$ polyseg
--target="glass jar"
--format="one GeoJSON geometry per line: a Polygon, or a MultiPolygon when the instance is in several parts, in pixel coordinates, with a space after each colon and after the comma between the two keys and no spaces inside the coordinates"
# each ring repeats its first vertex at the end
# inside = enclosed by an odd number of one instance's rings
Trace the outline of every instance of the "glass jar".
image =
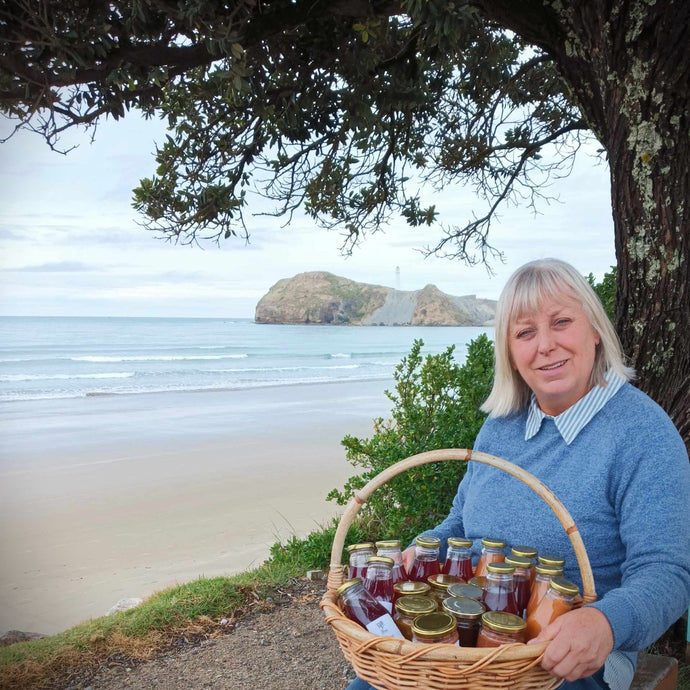
{"type": "Polygon", "coordinates": [[[459,641],[459,645],[463,647],[476,647],[477,637],[479,631],[481,616],[485,611],[485,607],[477,600],[464,597],[449,597],[443,601],[443,610],[451,614],[455,617],[458,631],[459,641]]]}
{"type": "Polygon", "coordinates": [[[530,563],[530,584],[534,581],[535,573],[534,567],[537,559],[537,550],[533,547],[525,545],[511,546],[511,555],[529,559],[530,563]]]}
{"type": "Polygon", "coordinates": [[[364,587],[362,581],[358,578],[347,581],[337,589],[336,593],[338,597],[339,605],[345,616],[361,625],[373,634],[403,638],[403,634],[395,624],[391,615],[364,587]]]}
{"type": "Polygon", "coordinates": [[[517,614],[524,618],[524,614],[530,597],[531,589],[531,562],[529,558],[511,555],[505,558],[505,563],[515,567],[513,577],[517,610],[517,614]]]}
{"type": "Polygon", "coordinates": [[[437,603],[437,608],[441,609],[444,598],[445,599],[449,596],[447,590],[450,585],[459,583],[461,582],[460,578],[450,575],[439,573],[440,574],[428,576],[428,582],[431,587],[430,594],[435,600],[437,603]]]}
{"type": "Polygon", "coordinates": [[[485,586],[486,582],[486,576],[475,576],[469,580],[468,583],[477,587],[483,590],[485,586]]]}
{"type": "Polygon", "coordinates": [[[392,572],[393,584],[403,581],[407,581],[408,577],[404,567],[401,550],[401,544],[400,540],[382,540],[375,542],[377,556],[382,556],[392,558],[394,562],[392,572]]]}
{"type": "Polygon", "coordinates": [[[347,547],[349,562],[349,575],[350,579],[359,578],[364,579],[366,575],[366,563],[369,557],[375,555],[375,546],[373,542],[362,542],[364,543],[353,544],[347,547]]]}
{"type": "Polygon", "coordinates": [[[505,556],[504,551],[507,542],[499,539],[485,538],[481,540],[482,547],[480,557],[474,572],[474,576],[486,576],[487,572],[487,566],[489,563],[502,562],[505,556]]]}
{"type": "Polygon", "coordinates": [[[480,601],[483,594],[483,589],[475,585],[467,583],[458,583],[449,585],[447,593],[449,597],[457,597],[468,598],[480,601]]]}
{"type": "Polygon", "coordinates": [[[515,568],[512,566],[503,562],[494,562],[487,565],[488,570],[482,598],[482,602],[488,611],[502,611],[513,614],[517,614],[517,608],[513,576],[515,568]]]}
{"type": "Polygon", "coordinates": [[[579,593],[578,586],[558,575],[551,579],[549,588],[526,620],[526,639],[529,640],[537,637],[540,631],[561,615],[573,609],[574,599],[579,593]]]}
{"type": "Polygon", "coordinates": [[[496,647],[507,644],[526,641],[525,634],[526,623],[523,619],[516,615],[504,612],[488,611],[482,615],[479,633],[477,639],[477,647],[496,647]]]}
{"type": "Polygon", "coordinates": [[[458,645],[458,632],[455,617],[447,612],[435,612],[420,615],[415,618],[412,624],[412,641],[425,644],[431,644],[438,643],[458,645]]]}
{"type": "Polygon", "coordinates": [[[432,536],[418,536],[415,541],[415,552],[412,564],[408,573],[409,580],[427,582],[429,576],[440,574],[439,554],[440,550],[440,539],[432,536]]]}
{"type": "Polygon", "coordinates": [[[456,576],[467,582],[473,575],[473,568],[471,560],[471,554],[472,540],[458,537],[449,537],[447,540],[448,548],[442,570],[444,574],[456,576]]]}
{"type": "Polygon", "coordinates": [[[394,621],[406,639],[412,640],[412,624],[417,616],[436,611],[436,602],[428,596],[412,595],[399,598],[396,602],[395,607],[394,621]]]}
{"type": "Polygon", "coordinates": [[[564,575],[561,567],[538,564],[535,566],[536,576],[531,588],[530,598],[527,605],[525,613],[525,618],[529,617],[545,594],[549,587],[551,578],[564,575]]]}
{"type": "Polygon", "coordinates": [[[399,582],[394,584],[393,588],[394,592],[394,605],[399,597],[413,595],[429,595],[431,588],[428,582],[423,582],[409,581],[410,580],[399,582]]]}
{"type": "Polygon", "coordinates": [[[392,570],[394,563],[392,558],[377,556],[371,556],[367,562],[367,571],[364,586],[384,607],[390,613],[392,613],[393,607],[393,599],[394,593],[393,589],[392,570]]]}

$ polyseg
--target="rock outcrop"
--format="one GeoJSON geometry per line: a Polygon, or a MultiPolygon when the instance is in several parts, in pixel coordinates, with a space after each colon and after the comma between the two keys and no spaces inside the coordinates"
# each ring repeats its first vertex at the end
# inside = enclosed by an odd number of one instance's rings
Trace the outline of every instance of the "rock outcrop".
{"type": "Polygon", "coordinates": [[[255,314],[256,323],[287,324],[375,325],[454,326],[484,326],[493,324],[496,304],[495,300],[479,299],[474,296],[453,296],[442,292],[433,284],[416,291],[401,291],[382,286],[360,283],[325,272],[308,272],[278,281],[257,304],[255,314]]]}

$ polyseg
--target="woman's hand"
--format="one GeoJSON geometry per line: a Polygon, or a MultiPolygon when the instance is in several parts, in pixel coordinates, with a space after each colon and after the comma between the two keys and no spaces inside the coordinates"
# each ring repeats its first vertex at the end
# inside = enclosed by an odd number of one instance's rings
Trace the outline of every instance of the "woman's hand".
{"type": "Polygon", "coordinates": [[[541,663],[542,667],[554,676],[571,681],[590,676],[602,667],[613,647],[613,633],[606,616],[597,609],[589,607],[584,607],[569,612],[559,617],[549,625],[535,638],[527,642],[530,644],[540,642],[550,641],[541,663]]]}
{"type": "Polygon", "coordinates": [[[415,552],[415,545],[406,548],[402,553],[402,558],[406,573],[409,572],[411,568],[415,552]]]}

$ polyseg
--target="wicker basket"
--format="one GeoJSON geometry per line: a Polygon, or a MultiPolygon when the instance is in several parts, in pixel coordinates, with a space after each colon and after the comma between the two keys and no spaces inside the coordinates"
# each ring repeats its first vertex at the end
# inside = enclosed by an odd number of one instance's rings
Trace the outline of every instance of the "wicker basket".
{"type": "Polygon", "coordinates": [[[569,537],[575,552],[583,583],[583,603],[590,603],[596,599],[592,571],[579,531],[565,508],[548,488],[526,471],[510,462],[488,454],[462,449],[445,449],[421,453],[401,461],[383,471],[357,492],[344,511],[334,538],[326,592],[320,604],[327,624],[333,629],[346,659],[354,668],[358,676],[380,690],[441,690],[514,688],[547,690],[557,687],[562,681],[550,675],[539,665],[548,642],[532,645],[512,644],[494,648],[464,648],[449,644],[425,645],[390,637],[376,636],[344,616],[337,604],[336,590],[344,581],[344,569],[341,559],[347,532],[360,508],[374,491],[395,476],[413,467],[434,462],[452,460],[475,461],[498,468],[524,482],[549,505],[569,537]]]}

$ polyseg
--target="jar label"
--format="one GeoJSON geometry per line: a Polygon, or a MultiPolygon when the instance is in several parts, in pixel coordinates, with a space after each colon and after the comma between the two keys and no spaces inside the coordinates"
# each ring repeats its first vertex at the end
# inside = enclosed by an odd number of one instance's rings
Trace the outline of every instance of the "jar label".
{"type": "Polygon", "coordinates": [[[381,605],[389,612],[387,613],[392,613],[393,609],[393,605],[391,602],[383,600],[378,600],[381,605]]]}
{"type": "Polygon", "coordinates": [[[384,614],[384,615],[367,624],[366,627],[368,631],[376,635],[396,637],[404,639],[404,637],[400,630],[394,622],[390,614],[384,614]]]}

